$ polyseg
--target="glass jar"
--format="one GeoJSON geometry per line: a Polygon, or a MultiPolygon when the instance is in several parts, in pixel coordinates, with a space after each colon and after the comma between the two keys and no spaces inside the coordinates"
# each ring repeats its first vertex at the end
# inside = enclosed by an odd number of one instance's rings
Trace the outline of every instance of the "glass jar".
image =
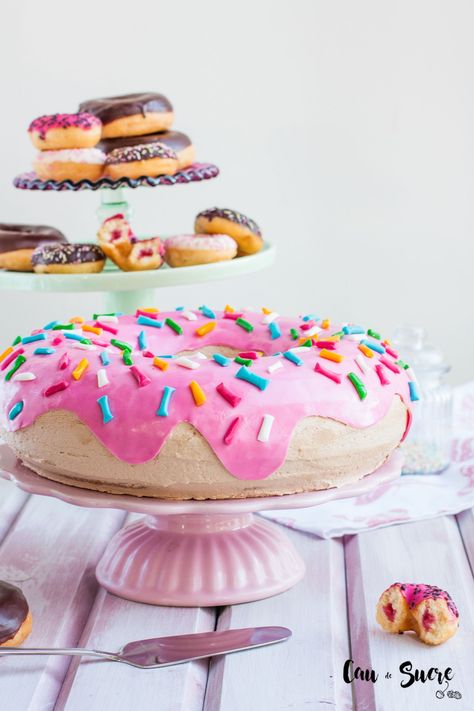
{"type": "Polygon", "coordinates": [[[441,352],[426,343],[426,332],[422,327],[404,325],[395,330],[394,344],[400,352],[401,356],[410,366],[414,372],[420,391],[420,399],[414,408],[412,425],[407,437],[402,446],[405,460],[402,474],[439,474],[449,466],[452,434],[452,389],[445,379],[451,368],[445,361],[441,352]]]}

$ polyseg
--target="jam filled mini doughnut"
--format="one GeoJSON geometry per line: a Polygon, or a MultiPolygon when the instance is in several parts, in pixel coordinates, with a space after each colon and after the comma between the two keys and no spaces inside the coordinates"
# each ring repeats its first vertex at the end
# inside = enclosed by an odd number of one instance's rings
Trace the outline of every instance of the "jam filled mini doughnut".
{"type": "Polygon", "coordinates": [[[166,97],[157,93],[147,92],[89,100],[80,104],[79,111],[90,113],[100,119],[103,125],[102,137],[107,138],[142,135],[168,130],[171,126],[174,118],[172,105],[166,97]]]}
{"type": "Polygon", "coordinates": [[[31,632],[32,622],[32,618],[27,601],[22,591],[17,587],[4,581],[0,581],[0,646],[7,647],[17,646],[23,642],[31,632]]]}
{"type": "Polygon", "coordinates": [[[38,176],[42,180],[53,180],[59,182],[69,180],[73,182],[78,182],[82,180],[88,180],[95,182],[101,178],[106,157],[104,153],[98,149],[94,148],[85,148],[81,149],[69,149],[50,151],[42,151],[38,153],[33,163],[33,167],[38,176]]]}
{"type": "Polygon", "coordinates": [[[71,273],[96,273],[102,271],[105,264],[106,256],[100,247],[96,245],[87,243],[78,243],[76,244],[54,245],[46,245],[35,250],[32,256],[32,262],[34,271],[38,273],[64,274],[71,273]]]}
{"type": "Polygon", "coordinates": [[[33,271],[31,259],[34,250],[39,246],[49,243],[66,243],[67,241],[62,232],[52,227],[41,225],[0,224],[0,269],[5,269],[13,271],[33,271]]]}
{"type": "Polygon", "coordinates": [[[178,158],[174,151],[161,143],[152,143],[150,144],[141,144],[136,146],[119,148],[113,150],[107,155],[105,163],[105,175],[113,180],[124,178],[136,179],[144,176],[153,177],[160,175],[172,175],[178,170],[178,158]]]}
{"type": "Polygon", "coordinates": [[[127,259],[117,265],[125,271],[137,271],[157,269],[163,265],[163,256],[164,250],[163,245],[159,237],[148,239],[138,240],[133,244],[132,249],[127,259]]]}
{"type": "Polygon", "coordinates": [[[128,258],[132,250],[133,244],[137,239],[123,214],[119,213],[104,220],[97,234],[99,244],[104,253],[118,265],[119,260],[128,258]]]}
{"type": "Polygon", "coordinates": [[[170,148],[176,153],[178,160],[178,169],[183,169],[193,164],[195,160],[195,149],[191,140],[186,134],[176,131],[165,131],[163,132],[140,136],[133,136],[117,138],[102,139],[97,146],[107,154],[116,148],[131,147],[138,145],[142,145],[159,142],[170,148]]]}
{"type": "Polygon", "coordinates": [[[459,625],[459,613],[454,603],[448,593],[435,586],[423,584],[409,584],[395,583],[382,593],[377,604],[376,615],[377,621],[386,632],[399,633],[411,630],[426,644],[437,645],[444,642],[455,634],[459,625]]]}
{"type": "Polygon", "coordinates": [[[226,234],[230,236],[237,242],[238,248],[238,256],[244,256],[258,252],[262,247],[263,241],[260,229],[254,221],[239,212],[225,208],[220,208],[214,207],[201,212],[196,216],[194,229],[196,233],[215,234],[226,234]]]}
{"type": "Polygon", "coordinates": [[[40,150],[54,150],[74,148],[87,148],[94,147],[100,139],[102,126],[101,121],[91,114],[83,112],[74,114],[55,114],[42,116],[36,119],[30,124],[28,132],[33,145],[40,150]]]}
{"type": "Polygon", "coordinates": [[[165,240],[165,261],[172,267],[179,267],[205,264],[233,259],[237,253],[237,245],[234,239],[224,234],[210,236],[203,234],[196,234],[194,235],[178,235],[170,237],[165,240]]]}

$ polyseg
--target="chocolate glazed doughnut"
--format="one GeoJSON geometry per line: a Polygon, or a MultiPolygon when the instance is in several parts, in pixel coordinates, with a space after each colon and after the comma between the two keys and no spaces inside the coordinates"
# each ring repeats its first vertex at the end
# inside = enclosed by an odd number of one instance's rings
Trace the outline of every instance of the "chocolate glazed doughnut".
{"type": "Polygon", "coordinates": [[[33,266],[31,260],[32,254],[36,248],[48,243],[66,243],[67,240],[63,233],[53,227],[42,225],[4,224],[0,223],[0,268],[15,271],[33,271],[33,266]]]}
{"type": "Polygon", "coordinates": [[[186,134],[176,131],[166,131],[142,136],[135,136],[111,138],[101,140],[97,147],[107,154],[118,148],[131,147],[139,145],[145,145],[158,142],[173,150],[177,156],[179,169],[185,168],[193,164],[195,160],[195,151],[194,146],[191,140],[186,134]]]}
{"type": "Polygon", "coordinates": [[[35,250],[32,256],[32,263],[35,272],[40,273],[64,274],[71,273],[96,273],[102,271],[106,260],[106,256],[100,247],[94,244],[86,243],[75,243],[77,244],[55,245],[46,245],[35,250]]]}
{"type": "Polygon", "coordinates": [[[27,601],[21,590],[17,587],[6,582],[0,580],[0,646],[18,646],[28,636],[31,630],[32,620],[27,601]]]}
{"type": "Polygon", "coordinates": [[[170,128],[174,117],[172,104],[166,97],[158,93],[144,92],[119,96],[88,100],[80,104],[79,111],[89,113],[100,119],[103,125],[102,138],[108,138],[143,135],[166,130],[170,128]]]}

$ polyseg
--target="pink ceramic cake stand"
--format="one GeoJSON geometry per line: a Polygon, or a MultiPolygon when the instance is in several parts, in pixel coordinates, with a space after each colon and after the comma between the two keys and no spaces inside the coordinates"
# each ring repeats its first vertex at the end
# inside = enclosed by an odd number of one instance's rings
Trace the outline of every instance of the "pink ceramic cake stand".
{"type": "Polygon", "coordinates": [[[403,458],[398,451],[374,473],[353,484],[342,487],[302,494],[245,499],[211,501],[169,501],[150,498],[108,494],[57,483],[40,476],[21,464],[7,445],[0,445],[0,473],[28,493],[55,497],[72,504],[85,507],[119,509],[147,515],[143,518],[121,529],[110,541],[97,567],[96,573],[99,583],[112,593],[131,600],[153,604],[177,606],[210,606],[234,604],[260,599],[285,591],[297,583],[304,576],[304,563],[280,526],[253,515],[257,511],[316,506],[333,500],[362,495],[400,475],[403,458]]]}

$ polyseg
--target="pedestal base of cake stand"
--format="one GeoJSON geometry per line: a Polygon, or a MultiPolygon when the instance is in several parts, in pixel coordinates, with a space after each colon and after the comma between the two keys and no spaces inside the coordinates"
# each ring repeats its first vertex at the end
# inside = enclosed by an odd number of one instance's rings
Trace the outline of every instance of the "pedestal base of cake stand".
{"type": "Polygon", "coordinates": [[[29,493],[52,496],[75,505],[98,508],[111,508],[146,514],[144,518],[121,529],[110,541],[97,567],[96,573],[99,583],[110,592],[131,600],[159,605],[182,606],[212,606],[233,604],[261,599],[285,591],[297,583],[304,575],[305,565],[282,527],[252,514],[258,511],[316,506],[337,499],[363,495],[400,476],[403,458],[397,450],[380,469],[355,483],[338,488],[301,494],[258,498],[212,501],[171,501],[97,492],[55,482],[40,476],[21,464],[7,445],[0,445],[0,473],[29,493]]]}

